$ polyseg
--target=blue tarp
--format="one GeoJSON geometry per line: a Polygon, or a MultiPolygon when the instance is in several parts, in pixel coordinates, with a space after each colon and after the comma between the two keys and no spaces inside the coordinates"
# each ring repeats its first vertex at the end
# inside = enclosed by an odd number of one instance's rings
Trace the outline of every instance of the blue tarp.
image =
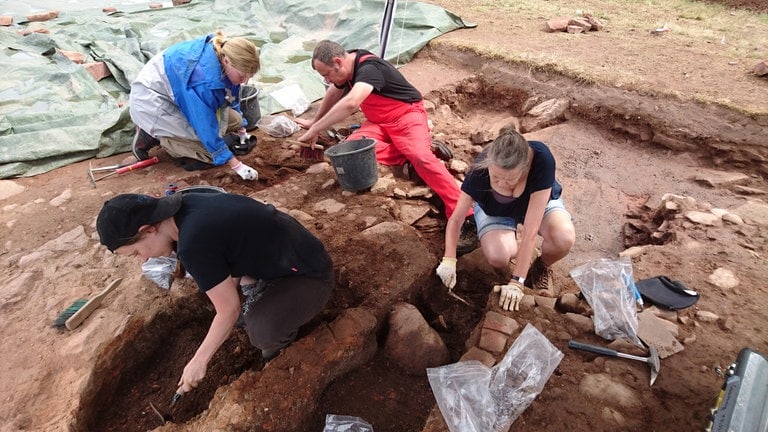
{"type": "MultiPolygon", "coordinates": [[[[134,132],[127,105],[130,82],[149,58],[169,45],[221,29],[227,37],[245,36],[261,48],[261,71],[250,83],[260,89],[259,101],[262,114],[287,110],[270,93],[297,84],[310,102],[321,98],[324,92],[322,78],[311,69],[310,60],[314,43],[324,39],[334,40],[349,48],[364,48],[379,53],[379,37],[386,0],[263,1],[219,0],[194,0],[176,7],[167,1],[161,9],[150,9],[147,4],[130,4],[109,15],[98,8],[61,11],[57,18],[43,22],[27,22],[23,16],[14,16],[14,25],[0,28],[0,168],[0,178],[31,176],[79,161],[128,151],[134,132]],[[86,63],[104,61],[112,75],[97,82],[85,68],[62,54],[62,50],[83,53],[86,63]],[[48,32],[21,34],[25,30],[44,29],[48,32]]],[[[405,64],[433,38],[450,31],[472,26],[454,14],[434,5],[400,1],[395,14],[385,57],[397,65],[405,64]]],[[[4,2],[0,2],[0,14],[4,13],[4,2]]]]}

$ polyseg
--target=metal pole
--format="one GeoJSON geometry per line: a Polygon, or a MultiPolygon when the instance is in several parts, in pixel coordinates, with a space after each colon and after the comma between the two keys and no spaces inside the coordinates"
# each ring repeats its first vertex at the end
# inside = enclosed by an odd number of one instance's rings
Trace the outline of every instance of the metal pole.
{"type": "Polygon", "coordinates": [[[397,4],[397,0],[387,0],[382,21],[380,36],[380,57],[385,58],[387,46],[394,17],[397,4]]]}

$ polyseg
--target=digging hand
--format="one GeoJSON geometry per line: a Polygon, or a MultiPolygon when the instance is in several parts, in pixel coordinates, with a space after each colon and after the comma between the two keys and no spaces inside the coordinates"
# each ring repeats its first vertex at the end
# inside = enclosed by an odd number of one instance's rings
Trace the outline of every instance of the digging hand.
{"type": "Polygon", "coordinates": [[[246,180],[258,180],[258,172],[254,169],[241,162],[232,169],[243,179],[246,180]]]}
{"type": "Polygon", "coordinates": [[[450,289],[454,288],[456,284],[456,265],[457,259],[455,258],[443,257],[441,262],[439,266],[437,267],[436,272],[445,286],[450,289]]]}
{"type": "Polygon", "coordinates": [[[511,281],[505,285],[495,285],[492,292],[500,292],[500,297],[499,306],[503,309],[509,311],[513,310],[518,312],[520,303],[523,297],[522,286],[518,281],[511,281]]]}

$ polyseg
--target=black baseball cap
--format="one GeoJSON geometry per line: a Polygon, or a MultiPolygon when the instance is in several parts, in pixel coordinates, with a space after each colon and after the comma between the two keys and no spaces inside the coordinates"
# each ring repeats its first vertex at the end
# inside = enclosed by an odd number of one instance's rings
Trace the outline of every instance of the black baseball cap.
{"type": "Polygon", "coordinates": [[[96,225],[101,244],[105,245],[111,252],[124,245],[136,235],[141,226],[154,224],[175,215],[181,207],[182,201],[182,193],[177,193],[161,198],[138,194],[123,194],[106,201],[97,218],[96,225]]]}

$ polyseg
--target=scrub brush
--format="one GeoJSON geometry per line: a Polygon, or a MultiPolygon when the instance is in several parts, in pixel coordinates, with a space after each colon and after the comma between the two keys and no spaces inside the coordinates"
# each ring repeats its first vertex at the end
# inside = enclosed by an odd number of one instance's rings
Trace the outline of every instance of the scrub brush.
{"type": "Polygon", "coordinates": [[[123,278],[118,278],[110,283],[102,292],[89,299],[80,299],[76,300],[57,317],[53,323],[53,327],[61,328],[65,327],[69,330],[72,330],[81,324],[101,303],[105,296],[118,286],[121,282],[123,278]]]}
{"type": "Polygon", "coordinates": [[[299,156],[303,159],[313,161],[320,161],[324,160],[324,147],[320,144],[314,143],[312,144],[291,139],[285,140],[294,148],[298,148],[299,152],[299,156]]]}

